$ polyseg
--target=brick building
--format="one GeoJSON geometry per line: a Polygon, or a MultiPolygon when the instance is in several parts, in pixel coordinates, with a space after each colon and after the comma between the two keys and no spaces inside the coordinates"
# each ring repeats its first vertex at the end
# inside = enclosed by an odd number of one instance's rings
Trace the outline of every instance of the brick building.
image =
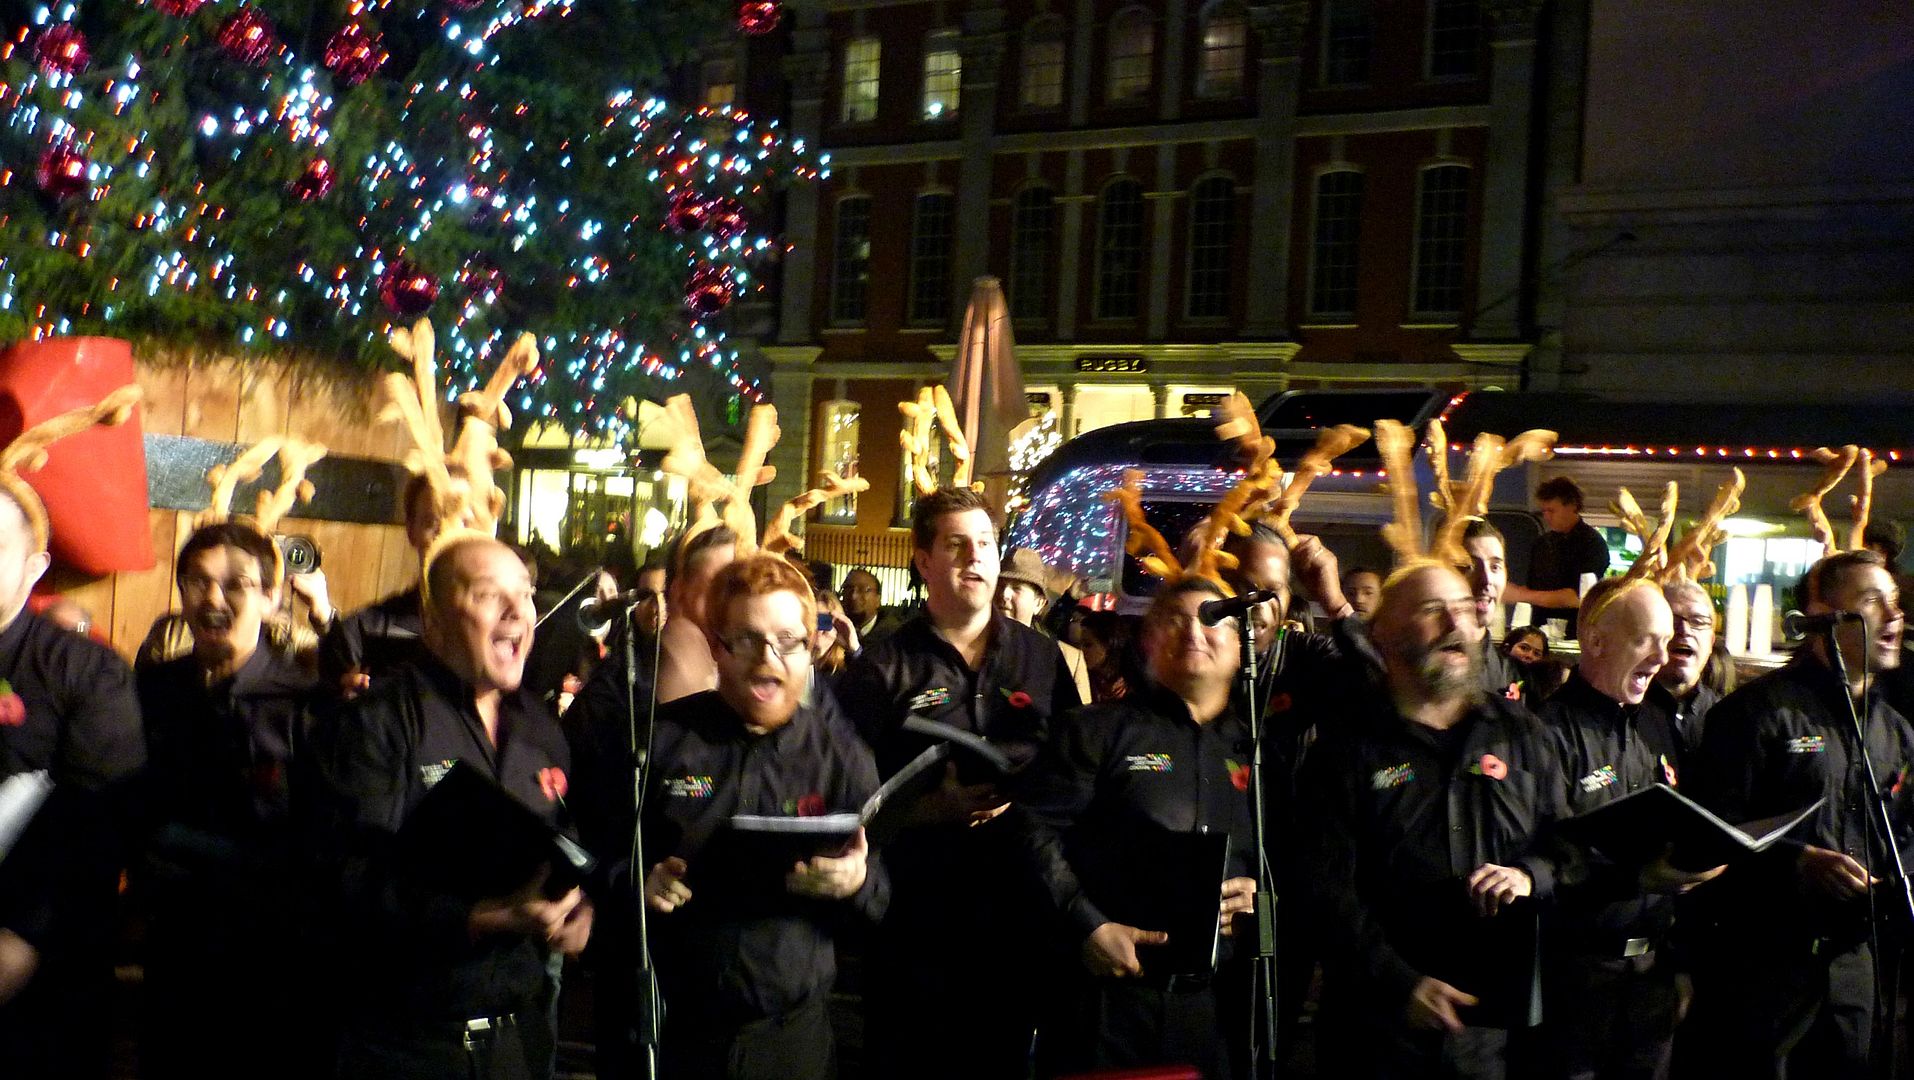
{"type": "MultiPolygon", "coordinates": [[[[1255,400],[1292,386],[1517,386],[1531,339],[1525,322],[1542,122],[1536,50],[1539,0],[1321,0],[1263,3],[1180,0],[793,0],[781,38],[774,91],[793,134],[832,155],[830,180],[789,194],[775,318],[762,343],[784,432],[773,501],[823,466],[854,466],[873,486],[853,504],[828,507],[807,526],[811,555],[838,563],[904,565],[909,495],[900,477],[896,402],[946,375],[972,279],[989,273],[1004,282],[1032,409],[1054,408],[1065,436],[1123,420],[1203,413],[1217,396],[1239,388],[1255,400]]],[[[741,44],[704,64],[705,94],[755,94],[767,84],[764,43],[741,44]]]]}

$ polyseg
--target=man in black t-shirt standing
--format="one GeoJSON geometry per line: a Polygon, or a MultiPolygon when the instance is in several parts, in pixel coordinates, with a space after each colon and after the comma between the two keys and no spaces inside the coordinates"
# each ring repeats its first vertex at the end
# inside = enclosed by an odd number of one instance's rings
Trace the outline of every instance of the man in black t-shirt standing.
{"type": "Polygon", "coordinates": [[[1553,619],[1566,620],[1569,636],[1575,637],[1580,577],[1592,573],[1598,580],[1605,575],[1610,562],[1607,544],[1599,532],[1582,519],[1583,493],[1574,480],[1560,475],[1541,484],[1535,492],[1544,531],[1531,548],[1527,587],[1508,585],[1504,591],[1505,603],[1527,602],[1534,607],[1534,622],[1540,626],[1553,619]]]}

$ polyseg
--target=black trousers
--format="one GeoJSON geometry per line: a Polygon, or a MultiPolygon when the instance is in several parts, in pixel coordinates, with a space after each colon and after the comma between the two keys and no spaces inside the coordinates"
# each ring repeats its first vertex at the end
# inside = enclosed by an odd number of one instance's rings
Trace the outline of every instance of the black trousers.
{"type": "Polygon", "coordinates": [[[1733,1077],[1809,1080],[1866,1080],[1875,1019],[1875,962],[1871,947],[1865,943],[1830,952],[1798,938],[1778,943],[1746,937],[1717,944],[1697,957],[1693,1013],[1681,1032],[1676,1054],[1676,1074],[1683,1077],[1733,1077]]]}
{"type": "Polygon", "coordinates": [[[554,1034],[548,1029],[543,1012],[535,1008],[514,1015],[515,1022],[464,1035],[448,1024],[445,1028],[392,1030],[368,1026],[349,1026],[339,1039],[334,1074],[339,1080],[365,1080],[376,1077],[385,1080],[552,1080],[554,1034]]]}
{"type": "Polygon", "coordinates": [[[1239,1005],[1246,998],[1247,986],[1232,975],[1199,985],[1161,986],[1133,980],[1083,978],[1061,996],[1055,1018],[1045,1022],[1039,1041],[1039,1075],[1050,1076],[1104,1069],[1186,1064],[1200,1069],[1206,1080],[1234,1080],[1243,1076],[1245,1025],[1226,1021],[1248,1018],[1239,1005]]]}
{"type": "Polygon", "coordinates": [[[1018,1080],[1028,1075],[1038,1010],[1052,970],[1043,951],[1026,947],[1019,953],[975,935],[927,931],[920,935],[888,924],[879,932],[866,958],[865,1033],[867,1076],[874,1080],[1018,1080]],[[926,949],[926,942],[942,941],[934,955],[926,949]]]}
{"type": "Polygon", "coordinates": [[[825,996],[821,994],[786,1015],[726,1024],[681,1010],[669,1010],[662,1038],[661,1080],[833,1080],[837,1075],[834,1049],[825,996]]]}
{"type": "Polygon", "coordinates": [[[1665,951],[1629,958],[1560,953],[1544,969],[1544,1024],[1541,1043],[1542,1055],[1554,1075],[1573,1080],[1667,1080],[1681,1006],[1682,987],[1675,965],[1665,951]]]}
{"type": "MultiPolygon", "coordinates": [[[[1385,1004],[1353,997],[1348,999],[1326,988],[1317,1035],[1318,1075],[1346,1080],[1501,1080],[1512,1075],[1509,1063],[1510,1032],[1499,1027],[1467,1027],[1455,1034],[1409,1028],[1405,1016],[1406,1001],[1385,1004]]],[[[1516,1080],[1530,1080],[1520,1074],[1516,1080]]]]}

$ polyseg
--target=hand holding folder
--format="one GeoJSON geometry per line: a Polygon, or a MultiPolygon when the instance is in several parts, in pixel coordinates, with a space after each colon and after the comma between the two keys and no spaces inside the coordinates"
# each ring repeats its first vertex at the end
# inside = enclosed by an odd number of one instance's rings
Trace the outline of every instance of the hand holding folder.
{"type": "Polygon", "coordinates": [[[1798,810],[1738,825],[1729,823],[1665,784],[1653,785],[1561,822],[1557,828],[1566,840],[1592,848],[1620,864],[1643,866],[1665,856],[1672,867],[1682,870],[1700,870],[1726,865],[1765,851],[1819,809],[1826,797],[1798,810]]]}

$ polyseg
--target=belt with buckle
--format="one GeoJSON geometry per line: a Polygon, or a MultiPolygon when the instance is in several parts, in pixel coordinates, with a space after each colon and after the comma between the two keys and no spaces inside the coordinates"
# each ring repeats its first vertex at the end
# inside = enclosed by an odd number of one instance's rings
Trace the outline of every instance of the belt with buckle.
{"type": "Polygon", "coordinates": [[[509,1014],[471,1018],[461,1022],[455,1022],[466,1050],[471,1050],[480,1044],[496,1039],[502,1031],[516,1026],[516,1014],[509,1014]]]}
{"type": "Polygon", "coordinates": [[[1638,937],[1628,939],[1623,943],[1621,954],[1622,958],[1635,958],[1647,955],[1653,951],[1655,945],[1651,939],[1638,937]]]}

